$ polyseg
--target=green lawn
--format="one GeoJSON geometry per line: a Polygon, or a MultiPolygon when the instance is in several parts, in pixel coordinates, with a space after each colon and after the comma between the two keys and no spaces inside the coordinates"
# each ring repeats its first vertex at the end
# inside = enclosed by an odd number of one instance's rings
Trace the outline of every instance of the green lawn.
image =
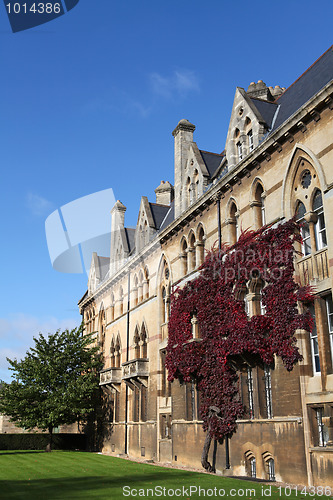
{"type": "Polygon", "coordinates": [[[8,500],[20,499],[25,500],[55,500],[59,499],[78,500],[93,499],[106,500],[142,498],[181,498],[185,499],[212,498],[222,498],[265,499],[281,499],[328,498],[324,496],[313,496],[292,492],[287,498],[283,488],[280,494],[276,486],[209,475],[136,463],[121,459],[97,454],[78,452],[63,452],[55,451],[50,453],[31,451],[0,452],[0,498],[8,500]],[[201,495],[194,489],[199,487],[205,490],[206,496],[201,490],[201,495]],[[153,488],[160,488],[153,493],[153,488]]]}

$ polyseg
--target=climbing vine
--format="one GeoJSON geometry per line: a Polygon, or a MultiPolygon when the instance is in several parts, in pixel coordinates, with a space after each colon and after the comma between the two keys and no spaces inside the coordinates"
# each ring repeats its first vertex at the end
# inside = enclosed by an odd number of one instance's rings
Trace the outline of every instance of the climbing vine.
{"type": "Polygon", "coordinates": [[[298,303],[312,301],[312,293],[310,287],[301,287],[294,278],[295,243],[300,241],[299,229],[293,219],[274,228],[263,228],[257,232],[247,231],[242,233],[237,243],[231,247],[224,246],[221,251],[212,248],[200,269],[200,276],[174,291],[171,298],[171,313],[168,327],[169,333],[166,362],[170,381],[177,379],[186,382],[195,381],[200,392],[200,412],[204,428],[213,439],[220,440],[236,431],[236,420],[244,415],[244,408],[240,399],[238,387],[238,370],[246,366],[274,366],[274,356],[279,357],[289,372],[302,357],[296,345],[295,331],[299,329],[312,330],[312,319],[309,312],[299,312],[298,303]],[[261,300],[261,313],[249,317],[246,311],[244,297],[249,289],[255,290],[254,300],[261,300]],[[197,321],[199,329],[199,339],[193,338],[193,318],[197,321]]]}

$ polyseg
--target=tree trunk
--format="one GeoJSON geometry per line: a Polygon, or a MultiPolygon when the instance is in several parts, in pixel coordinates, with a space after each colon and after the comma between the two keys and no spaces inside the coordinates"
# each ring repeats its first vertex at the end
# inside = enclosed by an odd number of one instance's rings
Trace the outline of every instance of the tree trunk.
{"type": "Polygon", "coordinates": [[[49,442],[46,447],[45,452],[51,452],[52,450],[53,433],[53,427],[49,427],[49,442]]]}
{"type": "Polygon", "coordinates": [[[209,472],[214,472],[215,474],[216,470],[215,467],[210,464],[208,460],[208,456],[211,442],[212,439],[210,433],[210,426],[209,424],[207,431],[205,440],[202,453],[201,462],[202,465],[204,469],[205,469],[209,472]]]}

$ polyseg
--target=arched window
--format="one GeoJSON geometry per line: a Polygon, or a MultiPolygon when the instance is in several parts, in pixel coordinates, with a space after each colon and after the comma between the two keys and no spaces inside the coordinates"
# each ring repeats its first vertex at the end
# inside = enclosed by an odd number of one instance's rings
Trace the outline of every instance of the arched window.
{"type": "Polygon", "coordinates": [[[181,254],[182,270],[182,274],[185,275],[187,274],[188,270],[188,254],[187,243],[185,239],[185,237],[182,241],[181,246],[181,254]]]}
{"type": "Polygon", "coordinates": [[[256,478],[256,461],[255,457],[252,457],[249,462],[250,462],[250,477],[255,478],[256,478]]]}
{"type": "Polygon", "coordinates": [[[254,141],[253,132],[251,128],[247,134],[248,145],[248,149],[249,153],[253,151],[254,147],[254,141]]]}
{"type": "Polygon", "coordinates": [[[191,271],[195,269],[196,265],[195,243],[195,238],[194,233],[191,233],[190,237],[189,238],[189,246],[188,253],[189,251],[188,264],[188,270],[191,271]]]}
{"type": "Polygon", "coordinates": [[[306,211],[305,205],[300,201],[299,200],[296,209],[296,221],[300,224],[301,228],[302,246],[302,252],[304,256],[311,254],[311,249],[310,230],[308,222],[306,222],[304,218],[306,211]]]}
{"type": "Polygon", "coordinates": [[[143,298],[146,299],[149,297],[149,271],[147,267],[147,265],[144,270],[144,274],[143,289],[143,298]]]}
{"type": "Polygon", "coordinates": [[[205,246],[204,248],[205,239],[204,230],[202,226],[200,226],[198,234],[197,249],[197,257],[198,265],[200,266],[204,261],[204,254],[205,246]]]}
{"type": "Polygon", "coordinates": [[[264,191],[262,185],[258,182],[255,192],[254,198],[254,202],[252,204],[254,212],[255,226],[256,229],[261,227],[266,224],[265,215],[265,214],[264,191]]]}
{"type": "Polygon", "coordinates": [[[267,460],[268,475],[268,479],[271,481],[275,481],[275,465],[274,460],[275,459],[271,458],[267,460]]]}
{"type": "Polygon", "coordinates": [[[140,269],[138,284],[138,303],[142,302],[143,298],[143,274],[141,270],[140,269]]]}
{"type": "Polygon", "coordinates": [[[115,359],[115,364],[114,366],[118,368],[121,366],[121,346],[120,341],[119,334],[118,334],[115,346],[115,351],[114,355],[115,359]]]}
{"type": "Polygon", "coordinates": [[[318,218],[315,224],[315,230],[316,244],[317,250],[321,250],[323,248],[327,246],[327,241],[325,223],[322,195],[321,190],[317,189],[313,199],[313,211],[316,213],[318,218]]]}
{"type": "Polygon", "coordinates": [[[232,245],[236,243],[238,238],[238,214],[237,207],[235,203],[236,202],[231,202],[229,210],[229,221],[228,219],[229,227],[229,236],[230,244],[232,245]]]}
{"type": "Polygon", "coordinates": [[[192,201],[191,184],[191,180],[189,176],[187,179],[186,187],[187,199],[187,207],[189,207],[191,205],[192,201]]]}

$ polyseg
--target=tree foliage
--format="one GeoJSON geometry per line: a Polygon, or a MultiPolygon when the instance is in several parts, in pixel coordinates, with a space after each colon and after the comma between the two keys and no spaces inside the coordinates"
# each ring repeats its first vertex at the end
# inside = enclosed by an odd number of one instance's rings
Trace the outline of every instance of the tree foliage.
{"type": "Polygon", "coordinates": [[[19,361],[7,359],[13,372],[11,383],[3,383],[0,393],[0,412],[6,415],[19,426],[29,429],[37,428],[49,431],[51,435],[54,428],[64,424],[69,424],[85,419],[89,413],[93,411],[95,406],[96,393],[98,389],[98,372],[101,367],[100,357],[98,353],[98,347],[92,345],[92,338],[88,335],[82,335],[82,327],[71,330],[59,331],[46,337],[39,333],[39,338],[34,338],[35,346],[28,351],[25,358],[19,361]]]}
{"type": "Polygon", "coordinates": [[[171,299],[171,313],[168,327],[169,335],[166,363],[169,373],[169,380],[179,379],[186,382],[195,381],[200,392],[200,413],[210,438],[220,440],[236,431],[236,420],[244,415],[244,408],[239,395],[238,380],[238,370],[245,366],[273,366],[275,356],[280,358],[289,372],[301,358],[296,342],[295,333],[297,329],[312,330],[312,320],[309,312],[299,313],[297,301],[312,301],[312,294],[309,288],[300,286],[294,279],[294,245],[300,238],[296,223],[292,220],[273,228],[243,232],[235,245],[229,248],[225,246],[222,251],[212,250],[208,253],[198,277],[173,293],[171,299]],[[259,314],[248,317],[244,305],[244,289],[259,287],[265,314],[259,314]],[[195,316],[199,326],[200,337],[198,341],[193,340],[191,319],[195,316]]]}

